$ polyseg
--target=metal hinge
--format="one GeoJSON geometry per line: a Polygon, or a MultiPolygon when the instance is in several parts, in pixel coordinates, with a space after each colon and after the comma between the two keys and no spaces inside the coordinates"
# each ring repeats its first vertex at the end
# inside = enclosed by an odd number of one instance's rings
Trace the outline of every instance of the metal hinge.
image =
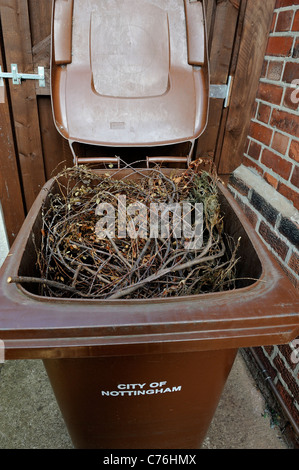
{"type": "Polygon", "coordinates": [[[12,79],[13,84],[16,85],[20,85],[22,80],[39,80],[39,86],[41,87],[45,87],[45,74],[44,67],[38,67],[38,74],[34,74],[20,73],[18,71],[18,65],[16,64],[11,64],[11,72],[2,72],[2,69],[0,65],[0,86],[4,86],[4,80],[2,79],[7,78],[12,79]]]}
{"type": "Polygon", "coordinates": [[[225,108],[229,106],[230,99],[231,95],[232,84],[233,80],[232,81],[232,76],[229,76],[227,85],[210,85],[210,95],[209,93],[210,98],[213,98],[224,99],[224,106],[225,108]]]}

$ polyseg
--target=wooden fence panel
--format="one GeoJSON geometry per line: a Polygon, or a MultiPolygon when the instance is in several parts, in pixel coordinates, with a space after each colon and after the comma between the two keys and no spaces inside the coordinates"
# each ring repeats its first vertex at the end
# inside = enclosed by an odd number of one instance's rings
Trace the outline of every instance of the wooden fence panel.
{"type": "Polygon", "coordinates": [[[73,163],[71,152],[65,141],[57,131],[55,127],[52,115],[52,111],[50,93],[50,58],[51,36],[52,1],[46,0],[28,0],[33,48],[32,46],[33,59],[35,67],[41,66],[45,66],[46,87],[42,88],[38,86],[38,82],[36,82],[36,89],[38,109],[40,120],[40,130],[43,149],[45,173],[47,181],[62,168],[62,165],[71,166],[73,163]]]}
{"type": "MultiPolygon", "coordinates": [[[[210,53],[210,80],[211,84],[225,85],[228,81],[235,37],[238,24],[241,0],[216,2],[209,0],[206,2],[207,22],[207,30],[210,53]]],[[[218,99],[211,99],[209,106],[209,116],[207,128],[202,136],[198,139],[197,151],[200,156],[208,157],[214,160],[216,151],[217,144],[224,108],[224,100],[218,99]]]]}
{"type": "Polygon", "coordinates": [[[219,174],[230,174],[241,162],[244,151],[257,90],[262,68],[275,5],[275,0],[248,0],[245,13],[239,52],[237,62],[235,66],[235,73],[230,106],[228,112],[223,141],[221,147],[218,170],[219,174]]]}
{"type": "MultiPolygon", "coordinates": [[[[21,86],[17,85],[13,85],[12,80],[9,80],[13,120],[16,136],[20,166],[22,174],[22,181],[25,198],[26,210],[30,208],[45,181],[45,175],[37,103],[34,81],[30,80],[24,81],[21,86]]],[[[14,63],[18,65],[19,71],[26,73],[33,73],[33,65],[30,27],[27,1],[21,0],[6,0],[0,3],[0,7],[2,30],[6,61],[7,67],[10,68],[10,64],[14,63]]]]}
{"type": "MultiPolygon", "coordinates": [[[[20,228],[25,216],[18,164],[16,157],[15,145],[7,94],[5,88],[2,93],[0,107],[0,199],[4,217],[9,245],[13,242],[20,228]]],[[[4,63],[1,48],[0,49],[0,64],[3,70],[6,64],[4,63]]]]}

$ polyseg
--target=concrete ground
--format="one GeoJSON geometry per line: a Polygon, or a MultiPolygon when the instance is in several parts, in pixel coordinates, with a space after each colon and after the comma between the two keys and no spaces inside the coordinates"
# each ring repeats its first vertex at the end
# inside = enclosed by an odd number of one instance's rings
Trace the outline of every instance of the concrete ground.
{"type": "MultiPolygon", "coordinates": [[[[0,449],[72,449],[73,447],[42,363],[39,359],[28,361],[7,361],[0,365],[0,449]]],[[[203,449],[288,449],[280,430],[277,426],[272,427],[271,413],[267,413],[267,407],[240,353],[239,353],[226,384],[225,389],[203,445],[203,449]]],[[[8,248],[0,209],[0,266],[6,256],[8,248]]]]}
{"type": "MultiPolygon", "coordinates": [[[[72,444],[50,385],[42,362],[38,360],[28,361],[8,361],[3,364],[0,370],[0,449],[73,449],[72,444]]],[[[230,374],[217,410],[203,445],[203,449],[287,449],[288,447],[278,427],[271,424],[271,416],[267,412],[266,405],[252,378],[242,357],[239,353],[230,374]]]]}

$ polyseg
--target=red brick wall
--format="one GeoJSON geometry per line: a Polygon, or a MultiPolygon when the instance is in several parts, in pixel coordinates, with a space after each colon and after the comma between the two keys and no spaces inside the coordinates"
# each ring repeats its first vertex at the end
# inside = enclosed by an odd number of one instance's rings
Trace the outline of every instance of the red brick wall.
{"type": "Polygon", "coordinates": [[[279,193],[291,200],[296,208],[299,209],[299,199],[298,195],[299,181],[299,116],[298,112],[299,92],[299,2],[278,0],[273,18],[273,22],[266,52],[262,74],[257,94],[255,114],[252,120],[247,149],[244,164],[255,169],[264,176],[268,183],[275,187],[279,193]]]}
{"type": "MultiPolygon", "coordinates": [[[[277,0],[275,9],[262,72],[256,98],[255,108],[251,123],[243,164],[262,176],[264,180],[295,207],[299,211],[299,0],[277,0]]],[[[269,220],[257,220],[255,227],[265,241],[279,257],[280,262],[295,284],[299,282],[299,266],[298,222],[296,218],[279,220],[279,213],[276,218],[269,225],[269,220]]],[[[259,213],[263,205],[261,201],[260,208],[252,204],[259,213]]]]}
{"type": "MultiPolygon", "coordinates": [[[[294,284],[299,288],[299,0],[277,0],[256,99],[254,113],[252,119],[242,166],[234,172],[230,180],[229,187],[266,245],[275,256],[294,284]],[[262,182],[263,192],[259,191],[259,186],[251,187],[246,178],[241,178],[248,170],[262,182]],[[246,166],[246,171],[239,171],[246,166]]],[[[299,345],[299,341],[288,345],[258,348],[257,352],[268,370],[271,377],[288,408],[299,425],[299,362],[292,353],[299,345]]]]}

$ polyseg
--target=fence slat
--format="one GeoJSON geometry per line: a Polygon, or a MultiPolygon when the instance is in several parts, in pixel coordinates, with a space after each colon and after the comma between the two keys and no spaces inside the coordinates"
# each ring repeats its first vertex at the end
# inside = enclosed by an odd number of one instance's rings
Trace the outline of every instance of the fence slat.
{"type": "Polygon", "coordinates": [[[218,170],[219,174],[229,174],[241,164],[244,151],[257,90],[261,72],[275,5],[275,0],[257,0],[247,2],[238,57],[236,67],[230,105],[227,118],[218,170]]]}
{"type": "MultiPolygon", "coordinates": [[[[37,103],[35,88],[35,81],[31,80],[22,81],[22,85],[13,85],[11,80],[9,80],[13,118],[15,130],[19,160],[21,170],[26,209],[28,211],[35,199],[45,181],[45,175],[37,103]]],[[[33,67],[31,36],[28,9],[28,5],[26,0],[6,0],[0,4],[1,21],[6,62],[8,68],[13,63],[17,63],[19,71],[26,73],[33,73],[33,67]]]]}

